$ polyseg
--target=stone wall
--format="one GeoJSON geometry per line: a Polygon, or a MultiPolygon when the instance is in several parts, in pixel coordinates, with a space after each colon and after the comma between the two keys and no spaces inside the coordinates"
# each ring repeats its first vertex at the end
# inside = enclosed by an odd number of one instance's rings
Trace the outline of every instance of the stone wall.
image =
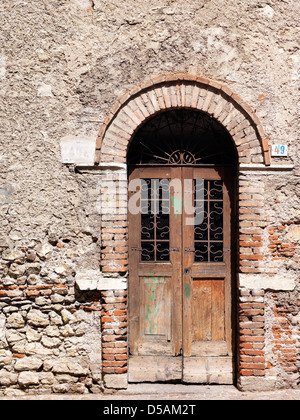
{"type": "MultiPolygon", "coordinates": [[[[118,253],[124,252],[124,218],[113,221],[110,215],[101,217],[99,213],[99,196],[106,173],[89,168],[77,168],[61,155],[61,145],[73,140],[89,147],[97,138],[100,127],[119,98],[151,78],[176,73],[192,74],[208,78],[228,87],[250,105],[260,120],[270,144],[288,144],[288,158],[272,158],[272,165],[292,165],[294,169],[276,172],[241,174],[244,191],[257,206],[241,206],[239,252],[241,330],[239,344],[244,353],[239,361],[240,387],[249,388],[266,387],[265,378],[272,387],[295,387],[299,385],[299,231],[300,209],[298,139],[297,134],[299,63],[297,18],[299,11],[299,1],[231,1],[225,8],[222,0],[168,0],[164,2],[83,0],[33,0],[29,2],[9,0],[1,2],[0,65],[0,392],[7,395],[20,392],[100,392],[103,386],[103,373],[112,374],[112,363],[105,365],[102,360],[115,362],[114,373],[120,374],[121,385],[108,375],[104,387],[124,387],[125,364],[122,343],[126,342],[126,295],[124,291],[125,271],[100,273],[100,264],[109,260],[109,241],[103,246],[100,239],[101,223],[108,236],[111,223],[118,222],[122,237],[118,253]],[[109,313],[108,298],[125,299],[116,313],[109,313]],[[89,291],[80,290],[80,278],[90,282],[89,291]],[[102,347],[111,333],[118,344],[102,347]]],[[[240,200],[249,201],[245,195],[240,200]]]]}
{"type": "Polygon", "coordinates": [[[270,388],[291,386],[296,388],[299,384],[299,360],[300,360],[298,315],[300,310],[299,301],[299,216],[299,193],[298,189],[299,177],[295,172],[274,171],[273,174],[253,172],[243,174],[243,179],[247,177],[247,184],[243,181],[242,191],[240,196],[243,200],[248,197],[241,196],[247,191],[253,195],[249,198],[258,200],[254,207],[245,206],[240,215],[240,230],[239,255],[240,259],[239,278],[240,289],[239,304],[240,328],[239,340],[240,354],[239,370],[240,374],[239,383],[241,388],[256,389],[265,387],[267,383],[270,388]]]}

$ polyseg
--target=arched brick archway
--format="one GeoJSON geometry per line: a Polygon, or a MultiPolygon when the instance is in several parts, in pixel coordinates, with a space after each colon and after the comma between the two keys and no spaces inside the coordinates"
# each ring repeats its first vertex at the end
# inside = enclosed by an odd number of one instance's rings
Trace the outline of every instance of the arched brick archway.
{"type": "Polygon", "coordinates": [[[110,111],[101,127],[97,138],[95,160],[96,164],[108,162],[126,163],[126,158],[128,146],[134,134],[145,121],[162,111],[180,108],[199,110],[205,112],[218,121],[227,129],[236,145],[240,163],[262,163],[270,166],[270,152],[268,142],[262,126],[257,116],[248,104],[226,86],[208,79],[186,75],[171,75],[153,79],[137,87],[123,96],[110,111]]]}
{"type": "MultiPolygon", "coordinates": [[[[95,164],[101,166],[103,186],[108,193],[106,196],[105,211],[102,215],[101,236],[101,270],[104,277],[111,278],[112,284],[121,286],[114,286],[102,292],[102,297],[104,302],[102,322],[103,344],[103,371],[105,384],[115,384],[111,387],[125,387],[127,382],[127,341],[126,332],[127,322],[125,310],[127,297],[128,248],[127,179],[127,154],[129,145],[135,134],[144,123],[161,112],[181,108],[201,111],[215,119],[225,128],[232,138],[237,150],[239,165],[252,165],[269,166],[271,162],[268,141],[258,118],[251,108],[237,95],[224,85],[204,78],[185,75],[173,75],[153,79],[137,87],[122,97],[111,110],[100,129],[96,143],[95,164]],[[118,193],[117,205],[113,191],[118,193]],[[114,202],[109,206],[110,198],[114,202]],[[115,326],[113,334],[111,325],[115,326]],[[119,184],[116,190],[116,180],[119,184]],[[120,379],[116,381],[116,374],[120,379]]],[[[256,262],[263,259],[259,253],[262,248],[263,227],[257,222],[263,218],[263,199],[259,199],[259,188],[240,178],[239,183],[238,215],[240,231],[244,249],[252,249],[255,254],[240,252],[237,256],[237,273],[261,273],[256,262]],[[246,227],[247,235],[242,230],[246,227]]],[[[242,365],[238,367],[240,375],[249,375],[242,365]]],[[[239,241],[238,233],[235,241],[239,241]]],[[[264,371],[259,371],[262,376],[264,371]]]]}

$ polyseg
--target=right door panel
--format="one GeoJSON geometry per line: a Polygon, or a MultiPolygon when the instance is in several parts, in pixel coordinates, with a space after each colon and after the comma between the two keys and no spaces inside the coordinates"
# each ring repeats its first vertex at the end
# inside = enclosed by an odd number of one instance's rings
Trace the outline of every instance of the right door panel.
{"type": "Polygon", "coordinates": [[[232,331],[231,308],[232,303],[231,290],[231,206],[229,192],[229,186],[224,169],[188,168],[183,168],[184,198],[185,203],[193,203],[193,206],[184,206],[182,223],[183,303],[183,381],[193,383],[216,383],[229,384],[233,383],[233,372],[232,331]],[[190,211],[194,211],[193,219],[190,211]]]}

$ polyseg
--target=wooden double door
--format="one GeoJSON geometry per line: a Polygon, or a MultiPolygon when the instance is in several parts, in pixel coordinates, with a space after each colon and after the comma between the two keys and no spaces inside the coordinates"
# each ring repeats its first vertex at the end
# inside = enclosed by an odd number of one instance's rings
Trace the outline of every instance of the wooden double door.
{"type": "Polygon", "coordinates": [[[234,375],[232,296],[232,268],[231,255],[233,206],[232,185],[232,169],[228,168],[184,167],[143,167],[132,169],[129,180],[129,382],[181,381],[187,383],[209,383],[232,384],[234,375]]]}

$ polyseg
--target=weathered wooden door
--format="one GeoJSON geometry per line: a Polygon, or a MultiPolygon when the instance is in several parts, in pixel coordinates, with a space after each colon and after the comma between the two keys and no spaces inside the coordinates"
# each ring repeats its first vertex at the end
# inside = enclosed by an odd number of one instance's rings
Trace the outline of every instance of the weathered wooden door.
{"type": "Polygon", "coordinates": [[[233,382],[232,322],[231,257],[231,221],[232,215],[231,178],[224,168],[176,167],[142,167],[134,169],[130,174],[129,209],[129,382],[148,382],[178,380],[189,383],[217,383],[228,384],[233,382]]]}

